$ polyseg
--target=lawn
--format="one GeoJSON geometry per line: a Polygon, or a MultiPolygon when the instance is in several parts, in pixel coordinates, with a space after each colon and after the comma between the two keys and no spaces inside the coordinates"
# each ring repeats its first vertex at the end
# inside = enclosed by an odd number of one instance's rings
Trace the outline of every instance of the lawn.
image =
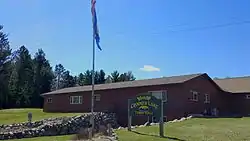
{"type": "MultiPolygon", "coordinates": [[[[133,129],[133,132],[129,132],[126,130],[120,130],[115,132],[118,134],[119,140],[124,141],[153,141],[151,140],[164,141],[168,140],[171,141],[203,141],[201,140],[210,141],[245,141],[250,140],[250,118],[219,118],[215,119],[193,119],[187,120],[182,122],[170,123],[165,124],[165,136],[167,137],[161,138],[158,136],[159,130],[158,126],[155,126],[140,128],[133,129]]],[[[5,111],[0,111],[0,125],[2,122],[6,123],[10,123],[18,121],[25,121],[27,116],[27,110],[21,111],[23,110],[9,110],[5,111]],[[13,119],[17,116],[18,120],[13,119]],[[2,117],[4,114],[5,118],[2,117]],[[9,115],[8,117],[5,115],[9,115]]],[[[26,139],[14,140],[17,141],[42,141],[47,140],[68,141],[72,136],[55,136],[53,137],[43,137],[26,139]]],[[[66,115],[73,115],[71,114],[50,114],[44,113],[40,110],[35,110],[32,112],[37,114],[36,119],[40,119],[50,117],[56,117],[66,115]]]]}
{"type": "Polygon", "coordinates": [[[29,119],[28,118],[27,116],[30,111],[32,114],[32,119],[33,121],[40,120],[46,118],[58,117],[67,116],[79,115],[81,113],[46,113],[41,109],[8,109],[6,110],[0,110],[0,124],[9,124],[21,122],[25,122],[29,119]]]}
{"type": "Polygon", "coordinates": [[[134,141],[145,141],[154,140],[161,141],[165,140],[186,141],[203,141],[201,140],[210,141],[250,141],[250,118],[219,118],[217,119],[192,119],[181,122],[175,123],[170,123],[165,125],[165,138],[158,138],[158,126],[147,127],[143,128],[138,128],[132,132],[127,132],[126,130],[122,130],[117,132],[119,137],[121,141],[133,140],[134,141]]]}

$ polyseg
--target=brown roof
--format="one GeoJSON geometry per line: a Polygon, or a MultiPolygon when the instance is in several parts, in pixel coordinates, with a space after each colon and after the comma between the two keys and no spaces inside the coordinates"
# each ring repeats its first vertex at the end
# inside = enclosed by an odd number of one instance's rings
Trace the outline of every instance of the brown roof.
{"type": "Polygon", "coordinates": [[[215,82],[222,90],[233,93],[250,93],[250,76],[246,76],[244,77],[227,78],[223,79],[214,79],[215,82]]]}
{"type": "MultiPolygon", "coordinates": [[[[172,84],[182,83],[189,80],[204,74],[205,73],[200,73],[198,74],[183,75],[177,76],[166,77],[151,79],[139,80],[123,82],[111,83],[105,84],[101,84],[95,85],[95,90],[99,90],[114,89],[124,88],[133,87],[151,86],[153,85],[172,84]]],[[[90,91],[92,90],[92,86],[90,85],[86,86],[82,86],[66,88],[50,92],[42,94],[42,96],[47,95],[53,94],[72,93],[77,92],[90,91]]]]}

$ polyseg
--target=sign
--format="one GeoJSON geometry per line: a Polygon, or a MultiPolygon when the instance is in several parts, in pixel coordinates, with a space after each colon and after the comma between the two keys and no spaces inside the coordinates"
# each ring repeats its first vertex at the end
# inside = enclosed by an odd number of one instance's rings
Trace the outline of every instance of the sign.
{"type": "Polygon", "coordinates": [[[132,120],[132,116],[146,115],[147,116],[153,116],[160,119],[159,122],[159,135],[162,137],[164,137],[164,131],[163,112],[163,102],[162,97],[163,99],[163,95],[161,92],[161,99],[158,99],[154,96],[151,94],[147,93],[145,94],[139,95],[132,99],[129,99],[128,102],[128,131],[131,131],[132,120]]]}
{"type": "Polygon", "coordinates": [[[153,96],[149,94],[145,94],[143,95],[139,95],[133,99],[131,99],[130,104],[130,114],[134,116],[142,115],[146,115],[150,116],[153,115],[157,117],[161,116],[160,115],[161,109],[161,100],[156,98],[153,96]]]}

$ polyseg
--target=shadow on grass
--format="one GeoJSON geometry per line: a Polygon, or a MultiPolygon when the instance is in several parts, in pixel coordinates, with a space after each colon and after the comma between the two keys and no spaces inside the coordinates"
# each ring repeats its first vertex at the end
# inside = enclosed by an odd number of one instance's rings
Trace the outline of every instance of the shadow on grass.
{"type": "Polygon", "coordinates": [[[153,135],[142,133],[135,131],[130,131],[136,134],[148,136],[156,137],[160,138],[164,138],[177,141],[187,141],[185,140],[173,137],[169,137],[167,136],[161,137],[157,135],[153,135]]]}

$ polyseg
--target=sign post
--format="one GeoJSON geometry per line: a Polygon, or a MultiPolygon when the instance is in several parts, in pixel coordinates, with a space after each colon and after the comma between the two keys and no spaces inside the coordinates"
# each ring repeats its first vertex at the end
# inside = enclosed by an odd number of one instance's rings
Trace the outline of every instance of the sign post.
{"type": "Polygon", "coordinates": [[[163,107],[164,109],[163,97],[163,93],[161,96],[161,109],[160,120],[159,127],[160,131],[159,132],[161,137],[164,137],[164,122],[163,119],[164,115],[163,111],[164,113],[163,107]]]}
{"type": "Polygon", "coordinates": [[[163,102],[162,98],[163,98],[161,95],[161,99],[157,99],[157,98],[147,93],[145,94],[136,96],[135,98],[131,99],[128,100],[128,131],[131,131],[131,121],[132,116],[136,116],[143,115],[150,117],[148,116],[156,117],[158,120],[159,118],[159,133],[162,138],[164,136],[164,132],[163,127],[164,129],[163,116],[163,102]]]}
{"type": "Polygon", "coordinates": [[[129,99],[128,102],[128,131],[131,131],[131,126],[132,120],[131,122],[132,118],[130,110],[131,99],[129,99]]]}

